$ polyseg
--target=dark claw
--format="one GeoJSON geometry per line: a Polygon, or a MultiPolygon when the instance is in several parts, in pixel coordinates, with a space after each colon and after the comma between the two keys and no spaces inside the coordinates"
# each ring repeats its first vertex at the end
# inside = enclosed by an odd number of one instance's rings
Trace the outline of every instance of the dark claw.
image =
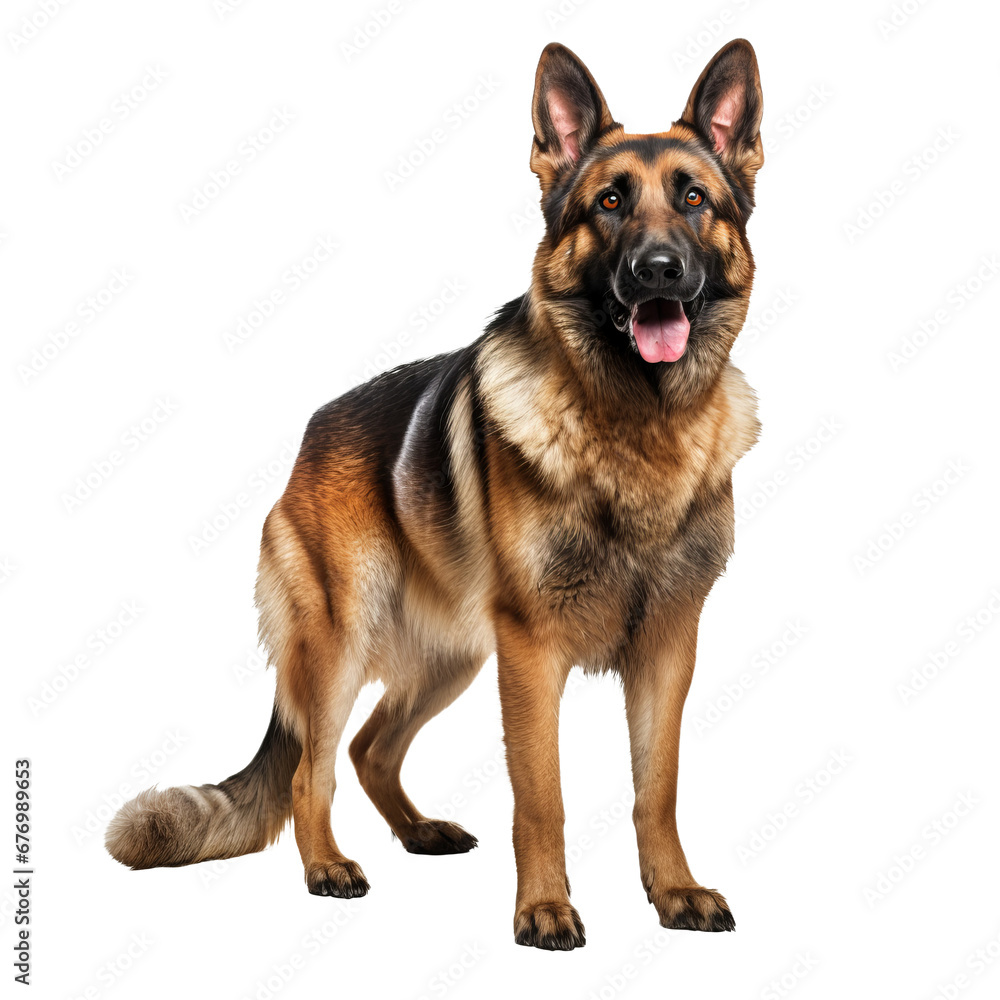
{"type": "Polygon", "coordinates": [[[358,865],[352,861],[335,866],[331,866],[314,874],[314,876],[307,878],[307,889],[312,894],[347,899],[364,897],[369,891],[370,886],[358,865]]]}
{"type": "Polygon", "coordinates": [[[478,846],[478,839],[456,824],[438,820],[429,820],[416,824],[413,828],[402,840],[404,847],[409,853],[435,856],[466,853],[478,846]]]}

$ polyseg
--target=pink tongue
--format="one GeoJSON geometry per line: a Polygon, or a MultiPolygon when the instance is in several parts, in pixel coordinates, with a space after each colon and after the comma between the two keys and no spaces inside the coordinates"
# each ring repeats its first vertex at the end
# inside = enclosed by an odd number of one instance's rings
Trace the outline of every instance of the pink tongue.
{"type": "Polygon", "coordinates": [[[638,306],[632,315],[632,330],[640,353],[644,360],[650,363],[676,361],[684,354],[690,330],[690,324],[681,302],[675,300],[655,299],[638,306]]]}

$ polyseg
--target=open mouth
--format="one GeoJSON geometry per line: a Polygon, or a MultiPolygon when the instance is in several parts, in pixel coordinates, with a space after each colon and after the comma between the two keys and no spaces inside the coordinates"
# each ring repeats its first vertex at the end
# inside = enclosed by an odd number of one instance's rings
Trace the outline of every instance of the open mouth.
{"type": "Polygon", "coordinates": [[[631,330],[640,354],[647,363],[674,362],[681,358],[685,352],[690,331],[690,322],[681,300],[654,298],[632,308],[630,320],[631,330]]]}

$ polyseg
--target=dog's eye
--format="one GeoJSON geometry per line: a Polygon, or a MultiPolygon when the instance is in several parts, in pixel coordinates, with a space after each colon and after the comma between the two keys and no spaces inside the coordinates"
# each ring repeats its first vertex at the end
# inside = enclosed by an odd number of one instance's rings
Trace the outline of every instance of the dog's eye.
{"type": "Polygon", "coordinates": [[[620,207],[621,201],[618,195],[613,192],[607,192],[602,197],[601,204],[605,209],[613,211],[618,209],[620,207]]]}
{"type": "Polygon", "coordinates": [[[704,194],[700,189],[692,188],[687,191],[685,197],[685,201],[688,206],[696,207],[702,204],[705,198],[704,194]]]}

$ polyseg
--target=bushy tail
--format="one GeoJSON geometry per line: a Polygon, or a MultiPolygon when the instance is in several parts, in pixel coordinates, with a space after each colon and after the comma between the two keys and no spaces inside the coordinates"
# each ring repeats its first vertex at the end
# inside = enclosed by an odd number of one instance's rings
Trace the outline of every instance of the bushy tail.
{"type": "Polygon", "coordinates": [[[104,842],[113,858],[134,869],[184,865],[209,860],[234,857],[262,850],[276,839],[292,812],[291,784],[302,751],[298,738],[284,726],[275,707],[264,740],[252,761],[241,771],[218,784],[146,790],[122,806],[109,825],[104,842]]]}

